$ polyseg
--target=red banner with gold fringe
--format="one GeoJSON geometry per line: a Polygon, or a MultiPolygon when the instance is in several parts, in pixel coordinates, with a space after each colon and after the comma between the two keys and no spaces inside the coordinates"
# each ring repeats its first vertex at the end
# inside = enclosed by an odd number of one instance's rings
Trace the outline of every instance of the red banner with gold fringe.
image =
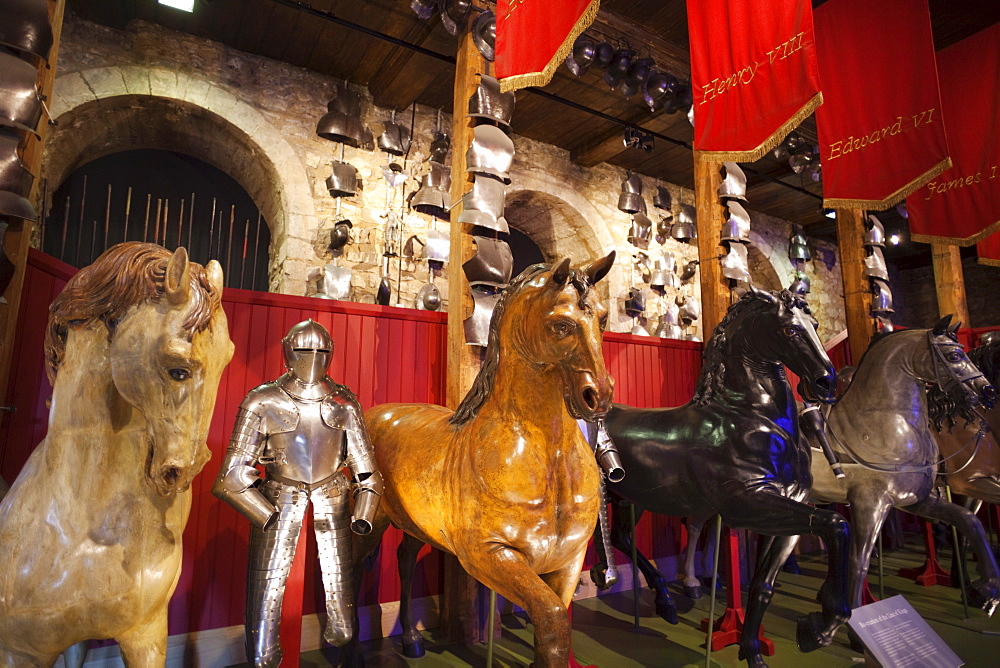
{"type": "Polygon", "coordinates": [[[829,0],[815,10],[816,42],[824,102],[816,114],[822,160],[824,205],[831,208],[856,208],[882,210],[891,207],[951,166],[942,115],[930,17],[927,0],[829,0]]]}
{"type": "Polygon", "coordinates": [[[970,245],[979,241],[979,260],[1000,265],[1000,234],[992,234],[1000,231],[1000,23],[942,50],[937,55],[944,123],[947,133],[953,166],[907,198],[911,236],[916,241],[970,245]]]}
{"type": "Polygon", "coordinates": [[[815,49],[811,0],[730,0],[723,2],[688,0],[687,6],[695,122],[694,149],[713,159],[744,162],[756,161],[775,146],[822,103],[815,49]]]}
{"type": "Polygon", "coordinates": [[[500,81],[501,91],[505,92],[531,86],[546,86],[558,67],[568,55],[577,36],[589,27],[598,14],[599,0],[497,0],[496,16],[495,57],[495,75],[500,81]]]}

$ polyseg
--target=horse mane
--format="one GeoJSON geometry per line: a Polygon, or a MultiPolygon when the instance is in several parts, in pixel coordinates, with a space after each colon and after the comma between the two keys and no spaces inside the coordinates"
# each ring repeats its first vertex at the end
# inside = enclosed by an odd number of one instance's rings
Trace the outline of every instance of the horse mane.
{"type": "MultiPolygon", "coordinates": [[[[172,253],[159,245],[139,242],[125,242],[111,247],[89,265],[70,278],[63,290],[52,303],[45,335],[44,348],[47,376],[53,384],[64,357],[67,337],[70,328],[86,327],[95,320],[103,322],[111,339],[117,325],[131,307],[144,303],[158,303],[164,295],[164,283],[167,265],[172,253]]],[[[221,294],[209,281],[205,269],[200,265],[190,262],[191,284],[191,308],[182,326],[191,335],[204,330],[210,322],[212,314],[221,303],[221,294]]]]}
{"type": "MultiPolygon", "coordinates": [[[[507,305],[521,290],[529,282],[545,271],[551,270],[553,265],[545,263],[540,263],[528,267],[502,292],[491,317],[488,333],[488,339],[483,362],[472,386],[450,418],[449,423],[458,426],[464,425],[477,415],[479,410],[491,393],[499,363],[500,344],[499,337],[499,328],[507,305]]],[[[580,293],[583,300],[589,287],[589,280],[583,272],[573,270],[569,280],[580,293]]]]}
{"type": "MultiPolygon", "coordinates": [[[[725,374],[725,353],[729,339],[728,332],[733,328],[734,323],[742,321],[749,313],[760,310],[762,306],[769,304],[769,299],[753,290],[743,294],[740,300],[730,307],[704,348],[702,369],[691,401],[694,405],[703,406],[711,402],[722,387],[725,374]]],[[[807,304],[801,296],[786,290],[769,293],[778,299],[788,308],[799,308],[809,313],[807,304]]],[[[783,377],[784,372],[782,367],[779,371],[783,377]]]]}
{"type": "MultiPolygon", "coordinates": [[[[936,431],[941,432],[946,426],[949,434],[960,418],[964,419],[964,427],[971,424],[979,417],[971,406],[959,404],[944,392],[936,385],[931,385],[927,392],[927,401],[930,421],[936,431]]],[[[969,359],[982,371],[987,380],[993,385],[997,384],[1000,374],[1000,340],[972,349],[968,354],[969,359]]]]}

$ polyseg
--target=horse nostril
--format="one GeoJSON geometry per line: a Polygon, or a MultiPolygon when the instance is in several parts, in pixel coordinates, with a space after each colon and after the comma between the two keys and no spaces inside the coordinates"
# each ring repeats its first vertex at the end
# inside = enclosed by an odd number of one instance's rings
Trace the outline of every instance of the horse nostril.
{"type": "Polygon", "coordinates": [[[180,477],[181,472],[178,467],[169,467],[163,471],[162,477],[165,485],[172,487],[176,485],[180,477]]]}
{"type": "Polygon", "coordinates": [[[596,389],[591,386],[588,386],[583,389],[582,396],[584,403],[591,412],[596,412],[599,407],[598,395],[596,389]]]}
{"type": "Polygon", "coordinates": [[[983,401],[988,407],[992,407],[996,403],[998,396],[998,391],[992,386],[988,386],[982,391],[983,401]]]}
{"type": "Polygon", "coordinates": [[[814,383],[817,389],[828,395],[831,393],[833,386],[833,381],[827,376],[823,376],[816,379],[814,383]]]}

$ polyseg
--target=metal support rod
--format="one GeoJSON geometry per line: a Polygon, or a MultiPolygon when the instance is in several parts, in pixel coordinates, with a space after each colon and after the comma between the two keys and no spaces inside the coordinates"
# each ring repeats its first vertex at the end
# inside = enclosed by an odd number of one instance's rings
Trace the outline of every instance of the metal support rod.
{"type": "Polygon", "coordinates": [[[127,190],[124,219],[123,242],[127,241],[129,220],[132,194],[132,188],[130,185],[127,190]]]}
{"type": "MultiPolygon", "coordinates": [[[[960,540],[957,528],[953,524],[951,527],[954,545],[956,566],[958,570],[958,579],[963,607],[964,619],[969,619],[968,602],[968,598],[965,585],[966,582],[964,556],[962,552],[960,540]]],[[[946,500],[952,504],[952,496],[950,487],[946,482],[945,487],[946,500]]]]}
{"type": "Polygon", "coordinates": [[[162,219],[163,223],[162,228],[162,239],[159,234],[156,241],[166,248],[168,244],[168,236],[167,232],[169,221],[169,199],[165,199],[162,219]]]}
{"type": "Polygon", "coordinates": [[[61,237],[59,258],[61,261],[65,261],[65,252],[68,226],[71,204],[71,197],[67,195],[65,206],[63,224],[63,228],[61,237]]]}
{"type": "Polygon", "coordinates": [[[84,230],[85,211],[87,190],[88,175],[84,174],[80,208],[79,223],[77,233],[77,249],[75,266],[80,267],[80,255],[84,230]]]}
{"type": "Polygon", "coordinates": [[[487,625],[487,651],[486,668],[492,668],[493,663],[494,645],[494,633],[495,613],[497,602],[497,595],[495,590],[490,589],[488,618],[487,625]]]}
{"type": "Polygon", "coordinates": [[[105,251],[108,247],[110,216],[112,192],[112,186],[109,182],[107,189],[106,207],[104,223],[104,235],[103,248],[105,251]]]}
{"type": "Polygon", "coordinates": [[[259,246],[259,242],[261,223],[261,214],[258,210],[257,226],[256,229],[253,262],[253,267],[251,289],[256,289],[256,283],[257,263],[259,246]]]}
{"type": "Polygon", "coordinates": [[[158,242],[159,234],[159,224],[162,205],[162,199],[158,197],[155,215],[154,230],[154,234],[153,238],[152,243],[156,244],[158,242]]]}
{"type": "MultiPolygon", "coordinates": [[[[716,600],[719,563],[719,556],[721,539],[722,523],[721,515],[716,516],[715,538],[713,566],[708,623],[707,628],[705,662],[706,668],[710,668],[711,664],[712,642],[715,620],[714,615],[716,600]]],[[[738,591],[734,595],[739,596],[738,591]]]]}
{"type": "Polygon", "coordinates": [[[638,630],[640,626],[639,601],[639,587],[637,565],[637,551],[635,525],[636,525],[634,504],[629,503],[629,511],[631,539],[631,564],[632,578],[634,630],[638,630]]]}
{"type": "Polygon", "coordinates": [[[210,223],[210,234],[208,250],[208,254],[206,259],[206,263],[212,259],[213,255],[212,253],[213,247],[215,229],[216,207],[216,200],[213,196],[210,223]]]}
{"type": "Polygon", "coordinates": [[[182,197],[180,204],[179,216],[178,221],[178,227],[177,242],[175,248],[182,246],[183,235],[184,215],[185,205],[185,201],[182,197]]]}
{"type": "MultiPolygon", "coordinates": [[[[227,246],[225,273],[227,277],[231,274],[232,269],[231,260],[233,237],[233,230],[235,214],[235,205],[231,205],[228,233],[227,246]]],[[[232,279],[228,282],[232,285],[232,279]]]]}
{"type": "Polygon", "coordinates": [[[242,248],[242,253],[239,288],[244,289],[244,280],[248,241],[249,227],[249,217],[245,223],[244,238],[242,248]]]}
{"type": "Polygon", "coordinates": [[[877,539],[878,543],[878,578],[879,596],[880,600],[884,600],[885,596],[884,591],[884,572],[882,531],[880,529],[877,539]]]}
{"type": "Polygon", "coordinates": [[[192,245],[193,225],[195,202],[195,193],[191,192],[191,198],[188,221],[188,234],[187,249],[190,255],[192,252],[192,245]]]}
{"type": "Polygon", "coordinates": [[[92,236],[90,249],[88,257],[89,261],[88,263],[92,263],[95,257],[95,253],[97,237],[98,222],[96,218],[94,218],[92,228],[92,236]]]}
{"type": "Polygon", "coordinates": [[[147,200],[145,209],[145,213],[143,233],[143,239],[142,239],[144,243],[148,241],[148,237],[149,217],[151,205],[151,194],[147,194],[147,200]]]}

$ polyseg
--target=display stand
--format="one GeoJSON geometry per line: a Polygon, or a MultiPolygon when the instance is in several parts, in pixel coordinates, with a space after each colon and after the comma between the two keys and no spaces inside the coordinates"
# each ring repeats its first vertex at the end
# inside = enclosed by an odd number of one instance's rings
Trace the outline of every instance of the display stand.
{"type": "Polygon", "coordinates": [[[899,576],[910,579],[924,586],[943,585],[951,585],[951,575],[938,563],[931,524],[927,520],[921,519],[924,531],[924,538],[927,557],[923,566],[916,568],[903,568],[898,571],[899,576]]]}
{"type": "MultiPolygon", "coordinates": [[[[740,641],[745,620],[745,613],[741,599],[741,581],[739,557],[739,538],[737,533],[725,526],[722,543],[725,548],[725,556],[727,569],[726,578],[726,588],[727,606],[724,612],[715,622],[713,627],[711,648],[713,652],[740,641]]],[[[773,656],[775,651],[773,642],[764,636],[764,628],[761,624],[759,638],[762,656],[773,656]]],[[[701,630],[707,633],[709,618],[702,619],[701,630]]]]}

